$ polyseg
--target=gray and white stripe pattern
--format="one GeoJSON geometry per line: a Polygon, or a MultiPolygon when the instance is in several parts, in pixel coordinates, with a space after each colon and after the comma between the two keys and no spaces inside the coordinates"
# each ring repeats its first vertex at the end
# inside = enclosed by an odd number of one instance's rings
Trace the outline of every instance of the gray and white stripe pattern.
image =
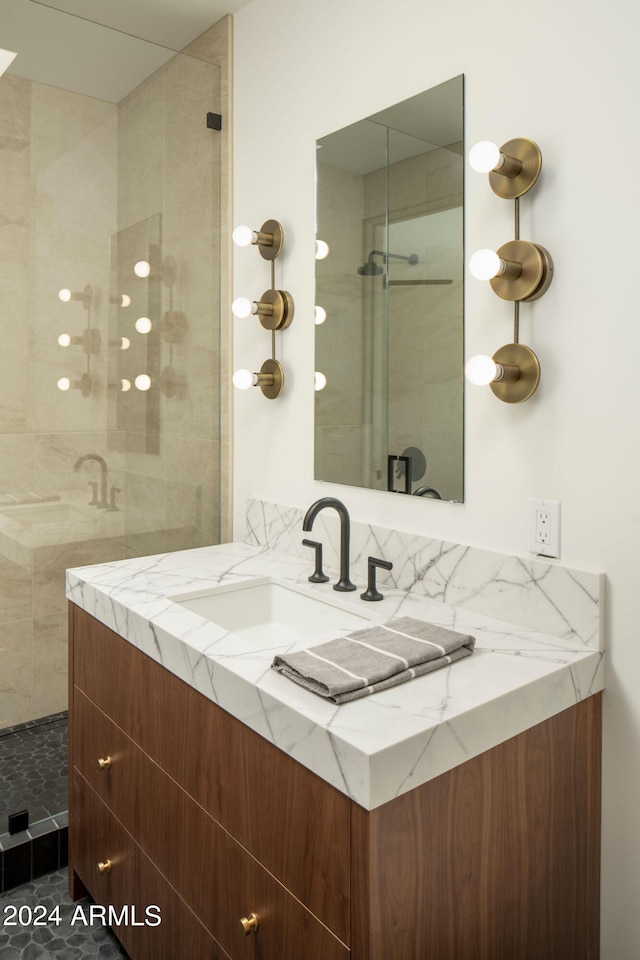
{"type": "Polygon", "coordinates": [[[470,655],[475,645],[475,638],[409,617],[403,617],[385,624],[369,627],[305,650],[276,656],[271,664],[274,669],[309,690],[336,703],[343,703],[387,688],[433,671],[470,655]]]}

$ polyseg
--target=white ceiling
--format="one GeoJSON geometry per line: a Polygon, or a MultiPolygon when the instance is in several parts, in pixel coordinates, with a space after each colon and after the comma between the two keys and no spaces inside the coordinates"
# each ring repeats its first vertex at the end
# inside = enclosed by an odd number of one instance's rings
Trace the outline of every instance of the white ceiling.
{"type": "Polygon", "coordinates": [[[180,50],[227,13],[234,13],[250,0],[0,0],[0,47],[18,52],[8,73],[116,102],[169,58],[172,52],[180,50]]]}

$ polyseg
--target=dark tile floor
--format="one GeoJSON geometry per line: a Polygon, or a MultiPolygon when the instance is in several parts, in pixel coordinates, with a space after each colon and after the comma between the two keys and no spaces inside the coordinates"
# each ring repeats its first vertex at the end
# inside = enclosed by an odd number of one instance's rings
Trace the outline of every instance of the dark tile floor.
{"type": "Polygon", "coordinates": [[[67,870],[64,869],[40,878],[0,896],[0,960],[39,960],[44,957],[53,960],[83,960],[93,958],[100,960],[127,960],[128,956],[109,928],[102,925],[85,925],[80,917],[89,918],[89,899],[78,900],[74,903],[69,899],[67,891],[67,870]],[[28,924],[35,913],[42,916],[41,925],[28,924]],[[7,922],[15,921],[16,926],[7,922]]]}
{"type": "Polygon", "coordinates": [[[66,712],[17,726],[0,730],[0,837],[8,832],[7,816],[11,813],[28,808],[30,825],[68,809],[67,763],[68,747],[68,720],[66,712]]]}

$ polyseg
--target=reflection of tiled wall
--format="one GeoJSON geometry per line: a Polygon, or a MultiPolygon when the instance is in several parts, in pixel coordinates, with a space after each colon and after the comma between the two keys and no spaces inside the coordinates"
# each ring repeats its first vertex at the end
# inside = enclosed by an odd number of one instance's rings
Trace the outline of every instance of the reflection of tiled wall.
{"type": "MultiPolygon", "coordinates": [[[[228,266],[220,251],[220,215],[226,228],[228,173],[221,180],[221,162],[229,156],[228,88],[231,18],[225,17],[192,45],[194,55],[222,65],[222,100],[216,69],[191,57],[177,56],[117,106],[6,75],[0,81],[0,191],[4,199],[0,221],[0,319],[3,347],[0,353],[0,492],[23,497],[32,492],[88,507],[92,481],[100,483],[99,467],[88,462],[75,474],[72,466],[81,454],[96,453],[108,462],[110,486],[120,487],[107,536],[96,519],[95,536],[87,526],[77,536],[69,527],[56,543],[50,541],[6,555],[0,548],[0,728],[67,708],[67,616],[63,585],[65,568],[214,542],[220,538],[220,455],[224,458],[225,515],[229,517],[229,431],[218,402],[218,362],[228,354],[227,330],[219,330],[219,306],[228,296],[228,266]],[[160,211],[163,222],[163,253],[175,256],[178,267],[173,303],[190,321],[186,340],[174,349],[173,366],[188,373],[189,385],[183,400],[162,400],[160,454],[129,453],[111,411],[116,395],[107,389],[108,294],[110,238],[121,228],[160,211]],[[87,361],[79,347],[59,348],[58,333],[81,334],[88,316],[79,302],[61,303],[56,294],[62,286],[81,291],[88,282],[97,290],[91,318],[103,335],[103,351],[90,361],[97,388],[90,398],[57,390],[58,377],[80,378],[87,361]],[[207,129],[204,118],[209,110],[227,112],[224,134],[207,129]]],[[[223,415],[228,416],[226,381],[223,415]]]]}

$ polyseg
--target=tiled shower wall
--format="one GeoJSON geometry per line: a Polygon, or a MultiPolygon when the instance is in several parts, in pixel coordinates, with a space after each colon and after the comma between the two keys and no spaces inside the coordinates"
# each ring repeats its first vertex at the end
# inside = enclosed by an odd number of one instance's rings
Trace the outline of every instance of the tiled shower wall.
{"type": "MultiPolygon", "coordinates": [[[[63,710],[67,707],[67,612],[63,586],[66,567],[218,541],[222,532],[220,459],[222,448],[227,462],[226,404],[221,410],[219,368],[228,345],[220,327],[220,302],[226,295],[227,265],[221,255],[221,228],[228,216],[226,159],[229,133],[206,128],[207,111],[227,113],[230,18],[224,18],[193,44],[193,56],[177,55],[117,105],[7,75],[0,80],[0,328],[3,348],[0,354],[0,728],[63,710]],[[159,214],[163,255],[175,258],[176,276],[170,296],[188,321],[184,340],[170,346],[161,340],[161,366],[170,364],[186,378],[179,396],[169,398],[160,393],[156,418],[144,427],[155,435],[154,452],[140,452],[133,436],[140,423],[123,423],[118,413],[113,341],[128,322],[135,339],[134,320],[110,303],[113,281],[112,247],[119,231],[159,214]],[[56,295],[62,286],[81,292],[87,283],[94,289],[91,324],[101,331],[101,353],[91,357],[92,395],[57,389],[58,378],[80,379],[88,361],[80,347],[60,348],[58,334],[82,335],[88,314],[78,300],[63,304],[56,295]],[[94,462],[73,471],[78,456],[94,452],[108,463],[108,490],[115,486],[116,512],[89,506],[92,482],[100,484],[100,471],[94,462]],[[33,500],[35,495],[85,510],[81,518],[50,520],[35,509],[30,516],[13,501],[33,500]]],[[[156,325],[167,307],[169,291],[165,287],[156,325]]]]}

